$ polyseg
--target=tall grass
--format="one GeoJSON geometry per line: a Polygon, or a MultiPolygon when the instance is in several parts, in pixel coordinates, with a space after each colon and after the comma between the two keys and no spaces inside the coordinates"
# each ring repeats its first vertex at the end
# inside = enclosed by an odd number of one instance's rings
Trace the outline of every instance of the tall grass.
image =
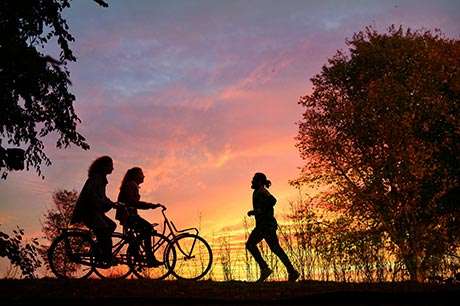
{"type": "MultiPolygon", "coordinates": [[[[380,282],[409,280],[409,275],[401,259],[398,258],[396,246],[392,243],[386,233],[377,227],[343,215],[325,213],[323,209],[318,208],[312,199],[300,200],[290,203],[290,208],[283,219],[278,216],[279,222],[278,235],[282,246],[301,275],[301,280],[312,280],[350,282],[380,282]]],[[[221,271],[214,274],[215,280],[242,280],[253,281],[257,279],[259,275],[258,266],[245,248],[245,243],[254,225],[253,220],[245,217],[242,221],[243,234],[230,232],[222,233],[213,244],[214,253],[218,255],[219,261],[214,263],[214,271],[221,271]]],[[[270,280],[286,280],[287,272],[279,260],[270,250],[265,242],[260,242],[259,248],[264,258],[273,270],[270,280]]],[[[435,259],[443,263],[434,265],[429,280],[447,276],[460,267],[460,259],[447,255],[441,258],[435,259]]],[[[452,251],[458,255],[458,248],[452,251]]]]}

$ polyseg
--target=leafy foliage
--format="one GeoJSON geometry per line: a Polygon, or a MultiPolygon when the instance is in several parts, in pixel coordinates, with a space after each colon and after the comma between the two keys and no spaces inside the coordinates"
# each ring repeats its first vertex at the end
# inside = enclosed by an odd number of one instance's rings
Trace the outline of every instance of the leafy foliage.
{"type": "Polygon", "coordinates": [[[460,132],[459,128],[460,98],[460,41],[445,38],[440,33],[412,31],[392,26],[387,33],[381,34],[370,28],[356,34],[347,43],[350,53],[339,51],[312,81],[314,86],[312,93],[301,98],[299,103],[306,109],[299,127],[297,147],[306,163],[300,178],[292,183],[329,187],[327,200],[335,210],[346,213],[372,228],[384,231],[397,246],[399,255],[414,280],[423,280],[428,269],[435,259],[458,245],[459,231],[458,198],[460,187],[460,132]]]}
{"type": "MultiPolygon", "coordinates": [[[[51,161],[45,153],[42,138],[54,131],[58,137],[56,145],[59,149],[74,144],[84,149],[90,148],[83,136],[77,132],[76,126],[80,121],[74,110],[73,104],[75,97],[70,91],[70,74],[67,68],[68,62],[75,62],[76,58],[68,45],[75,39],[69,32],[69,27],[65,19],[61,15],[64,9],[69,8],[71,0],[2,0],[0,4],[0,93],[2,111],[0,115],[0,169],[2,173],[2,178],[6,178],[8,169],[7,164],[7,158],[3,147],[2,140],[13,146],[25,148],[26,168],[33,167],[41,175],[41,164],[50,165],[51,161]],[[51,40],[56,40],[60,51],[59,60],[43,53],[44,48],[51,40]]],[[[108,6],[104,1],[98,0],[99,5],[108,6]]]]}
{"type": "Polygon", "coordinates": [[[35,278],[36,271],[41,265],[41,263],[38,254],[38,243],[37,239],[32,239],[30,243],[26,243],[23,239],[24,233],[23,229],[18,228],[18,229],[13,231],[13,236],[10,236],[0,231],[0,257],[6,257],[14,266],[19,267],[24,277],[29,278],[35,278]]]}

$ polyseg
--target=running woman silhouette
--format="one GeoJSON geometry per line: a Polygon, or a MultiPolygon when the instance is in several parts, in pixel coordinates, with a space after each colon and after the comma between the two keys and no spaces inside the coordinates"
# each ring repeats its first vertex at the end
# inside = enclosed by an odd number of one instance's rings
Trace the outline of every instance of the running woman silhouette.
{"type": "Polygon", "coordinates": [[[285,266],[288,272],[288,281],[296,281],[300,274],[293,266],[288,257],[280,245],[276,232],[278,226],[274,214],[274,206],[278,200],[267,190],[271,185],[265,174],[259,172],[254,175],[251,184],[251,188],[254,189],[252,198],[253,202],[253,210],[248,212],[248,216],[255,216],[256,225],[246,241],[246,247],[258,264],[260,269],[260,276],[257,282],[263,282],[269,277],[272,272],[268,265],[262,257],[257,246],[264,238],[273,253],[277,255],[285,266]]]}

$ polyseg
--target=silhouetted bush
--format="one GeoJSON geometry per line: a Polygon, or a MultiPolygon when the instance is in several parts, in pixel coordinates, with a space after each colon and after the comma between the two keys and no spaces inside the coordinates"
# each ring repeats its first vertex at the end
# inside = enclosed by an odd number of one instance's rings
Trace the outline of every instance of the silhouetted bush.
{"type": "Polygon", "coordinates": [[[23,277],[28,278],[35,278],[37,269],[42,265],[38,255],[38,242],[36,238],[32,239],[29,243],[23,240],[24,230],[18,227],[18,229],[13,231],[13,235],[11,236],[0,231],[0,257],[6,257],[10,261],[12,265],[20,268],[23,277]]]}

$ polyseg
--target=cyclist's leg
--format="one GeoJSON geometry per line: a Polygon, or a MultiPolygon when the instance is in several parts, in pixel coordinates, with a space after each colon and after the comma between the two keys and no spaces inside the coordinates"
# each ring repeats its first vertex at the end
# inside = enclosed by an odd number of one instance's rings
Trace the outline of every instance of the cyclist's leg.
{"type": "Polygon", "coordinates": [[[91,224],[86,224],[89,228],[93,230],[96,236],[99,249],[100,249],[101,255],[100,253],[101,258],[100,259],[107,262],[111,262],[112,258],[112,241],[111,236],[115,229],[116,225],[112,220],[104,215],[93,218],[91,224]]]}
{"type": "Polygon", "coordinates": [[[264,230],[265,234],[264,233],[264,238],[272,252],[276,255],[278,256],[281,261],[285,266],[288,272],[288,273],[292,274],[293,273],[297,273],[296,269],[293,266],[287,255],[284,251],[280,245],[276,232],[276,227],[272,228],[267,228],[264,230]]]}
{"type": "Polygon", "coordinates": [[[147,262],[152,265],[161,264],[155,257],[153,253],[152,241],[152,237],[153,229],[150,223],[141,217],[137,215],[130,217],[130,223],[134,229],[140,236],[143,241],[145,249],[146,257],[147,262]]]}

